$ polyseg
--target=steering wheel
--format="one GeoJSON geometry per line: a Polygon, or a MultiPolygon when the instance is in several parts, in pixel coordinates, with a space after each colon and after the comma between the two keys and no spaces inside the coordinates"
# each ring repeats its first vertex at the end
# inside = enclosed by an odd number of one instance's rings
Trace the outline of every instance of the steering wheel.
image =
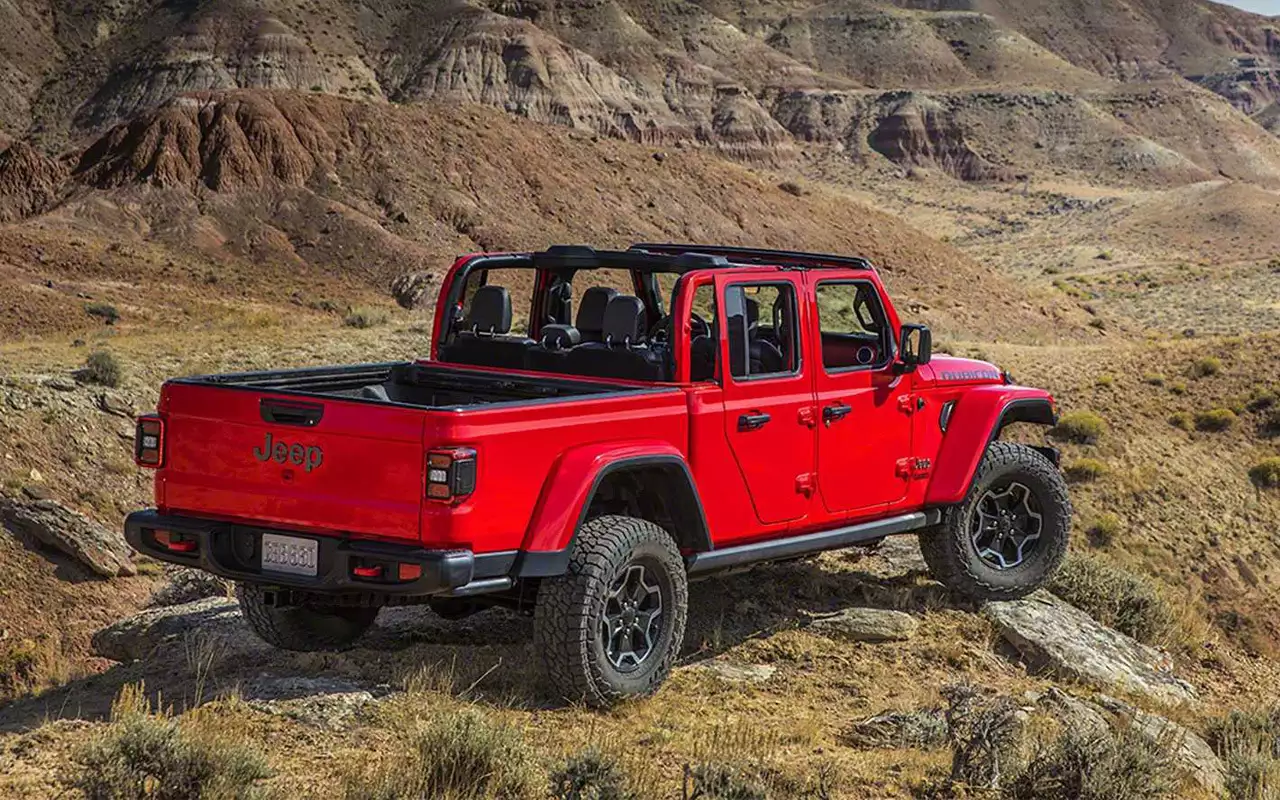
{"type": "MultiPolygon", "coordinates": [[[[672,336],[673,320],[673,315],[668,314],[659,320],[651,329],[649,333],[649,338],[652,343],[661,344],[669,342],[672,336]]],[[[691,340],[703,336],[711,336],[711,327],[708,322],[695,312],[691,312],[691,340]]]]}

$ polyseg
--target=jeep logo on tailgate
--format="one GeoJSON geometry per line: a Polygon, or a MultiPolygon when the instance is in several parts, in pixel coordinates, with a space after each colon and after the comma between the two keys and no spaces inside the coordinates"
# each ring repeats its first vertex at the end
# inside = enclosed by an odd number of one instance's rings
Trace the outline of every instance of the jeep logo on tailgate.
{"type": "Polygon", "coordinates": [[[273,460],[280,464],[291,462],[295,465],[304,467],[305,472],[310,472],[319,467],[323,462],[323,453],[321,448],[317,446],[307,446],[297,443],[291,444],[282,440],[277,440],[268,432],[261,447],[252,449],[253,454],[256,460],[263,462],[273,460]]]}

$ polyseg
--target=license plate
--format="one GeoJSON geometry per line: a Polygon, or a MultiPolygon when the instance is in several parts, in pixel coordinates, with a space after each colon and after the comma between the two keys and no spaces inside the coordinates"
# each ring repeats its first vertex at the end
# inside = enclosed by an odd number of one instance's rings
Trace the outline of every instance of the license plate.
{"type": "Polygon", "coordinates": [[[312,576],[317,576],[318,540],[270,534],[262,534],[262,570],[267,571],[312,576]]]}

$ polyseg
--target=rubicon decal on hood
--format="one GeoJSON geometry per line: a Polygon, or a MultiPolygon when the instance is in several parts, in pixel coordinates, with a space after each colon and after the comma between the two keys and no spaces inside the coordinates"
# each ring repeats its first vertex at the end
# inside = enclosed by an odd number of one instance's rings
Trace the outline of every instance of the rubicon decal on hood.
{"type": "Polygon", "coordinates": [[[995,370],[980,370],[944,371],[940,373],[940,380],[954,382],[965,381],[988,380],[999,380],[1001,376],[999,372],[995,370]]]}

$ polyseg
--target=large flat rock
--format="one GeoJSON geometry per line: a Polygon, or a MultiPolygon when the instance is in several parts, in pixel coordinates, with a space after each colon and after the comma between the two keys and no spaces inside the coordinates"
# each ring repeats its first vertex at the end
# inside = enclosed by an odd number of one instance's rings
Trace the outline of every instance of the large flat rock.
{"type": "Polygon", "coordinates": [[[834,614],[816,617],[810,623],[811,630],[831,637],[861,642],[883,642],[907,640],[913,637],[918,627],[918,621],[909,614],[895,610],[860,607],[846,608],[834,614]]]}
{"type": "Polygon", "coordinates": [[[1087,614],[1043,590],[1023,600],[988,603],[981,613],[995,624],[1000,633],[1018,652],[1032,670],[1141,694],[1163,702],[1176,703],[1194,699],[1194,687],[1172,674],[1168,656],[1096,621],[1087,614]]]}
{"type": "Polygon", "coordinates": [[[68,508],[51,499],[37,499],[26,501],[0,497],[0,520],[13,531],[66,554],[99,576],[112,577],[137,574],[132,560],[132,552],[119,531],[108,529],[78,512],[68,508]]]}
{"type": "Polygon", "coordinates": [[[262,653],[272,649],[249,629],[235,600],[224,597],[211,597],[183,604],[147,609],[98,631],[92,638],[93,649],[100,656],[121,662],[147,659],[160,648],[168,646],[182,647],[185,643],[197,644],[224,658],[262,653]]]}

